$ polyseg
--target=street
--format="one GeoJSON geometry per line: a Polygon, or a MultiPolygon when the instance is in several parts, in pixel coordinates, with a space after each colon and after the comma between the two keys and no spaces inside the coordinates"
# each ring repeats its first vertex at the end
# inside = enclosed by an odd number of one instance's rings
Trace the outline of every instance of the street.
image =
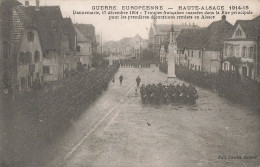
{"type": "MultiPolygon", "coordinates": [[[[115,76],[115,82],[110,82],[108,90],[89,107],[77,120],[71,119],[71,126],[63,137],[50,149],[48,153],[52,159],[46,160],[46,167],[58,166],[63,167],[114,167],[118,166],[131,167],[190,167],[194,166],[211,167],[241,166],[258,167],[260,163],[259,156],[255,159],[230,159],[239,156],[251,156],[260,155],[259,137],[260,118],[259,111],[252,110],[230,102],[222,97],[203,89],[198,88],[199,98],[195,105],[162,105],[158,106],[151,104],[142,104],[139,90],[135,94],[136,84],[135,80],[138,75],[142,78],[141,84],[156,83],[160,82],[166,83],[167,79],[167,75],[162,73],[154,65],[150,68],[145,68],[141,69],[133,68],[120,68],[118,73],[115,76]],[[120,86],[118,77],[122,74],[124,78],[121,86],[120,86]],[[227,156],[227,159],[220,159],[219,156],[227,156]]],[[[177,83],[182,81],[174,79],[177,83]]],[[[31,165],[34,167],[37,163],[31,165]]]]}

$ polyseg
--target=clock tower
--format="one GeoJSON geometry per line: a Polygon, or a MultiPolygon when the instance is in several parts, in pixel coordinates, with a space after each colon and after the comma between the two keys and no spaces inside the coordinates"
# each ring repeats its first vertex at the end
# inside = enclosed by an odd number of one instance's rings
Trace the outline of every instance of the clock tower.
{"type": "Polygon", "coordinates": [[[175,58],[177,55],[177,46],[176,39],[175,39],[173,26],[172,24],[170,35],[170,40],[168,48],[169,52],[168,53],[168,78],[174,78],[176,77],[175,72],[175,58]]]}

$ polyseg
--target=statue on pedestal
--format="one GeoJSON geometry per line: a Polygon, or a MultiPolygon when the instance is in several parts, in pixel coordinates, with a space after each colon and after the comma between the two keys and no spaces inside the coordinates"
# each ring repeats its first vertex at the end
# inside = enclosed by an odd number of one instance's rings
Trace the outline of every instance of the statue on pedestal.
{"type": "Polygon", "coordinates": [[[177,46],[176,39],[175,39],[173,26],[172,24],[170,35],[170,40],[168,48],[169,52],[168,53],[168,78],[174,78],[176,77],[175,72],[175,58],[177,55],[177,46]]]}

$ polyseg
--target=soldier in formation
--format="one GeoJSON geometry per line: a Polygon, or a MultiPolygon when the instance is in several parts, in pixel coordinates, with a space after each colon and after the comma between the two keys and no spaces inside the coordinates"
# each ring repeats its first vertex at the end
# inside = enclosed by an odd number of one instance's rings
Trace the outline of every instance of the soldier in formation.
{"type": "Polygon", "coordinates": [[[154,84],[142,85],[140,89],[142,101],[144,103],[160,104],[171,103],[185,103],[194,104],[198,98],[198,93],[195,87],[191,85],[187,86],[183,83],[182,85],[179,84],[175,85],[169,84],[171,85],[164,85],[160,83],[158,85],[154,84]]]}
{"type": "Polygon", "coordinates": [[[113,60],[113,64],[117,64],[122,68],[150,68],[150,64],[148,63],[141,63],[137,61],[129,59],[121,59],[119,60],[113,60]]]}

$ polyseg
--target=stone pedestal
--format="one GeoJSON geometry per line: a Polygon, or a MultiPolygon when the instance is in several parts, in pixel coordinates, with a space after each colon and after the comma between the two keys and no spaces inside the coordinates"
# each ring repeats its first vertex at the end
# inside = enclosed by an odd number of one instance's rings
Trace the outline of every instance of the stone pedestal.
{"type": "Polygon", "coordinates": [[[175,71],[175,64],[174,55],[169,55],[168,60],[168,78],[176,78],[175,71]]]}

